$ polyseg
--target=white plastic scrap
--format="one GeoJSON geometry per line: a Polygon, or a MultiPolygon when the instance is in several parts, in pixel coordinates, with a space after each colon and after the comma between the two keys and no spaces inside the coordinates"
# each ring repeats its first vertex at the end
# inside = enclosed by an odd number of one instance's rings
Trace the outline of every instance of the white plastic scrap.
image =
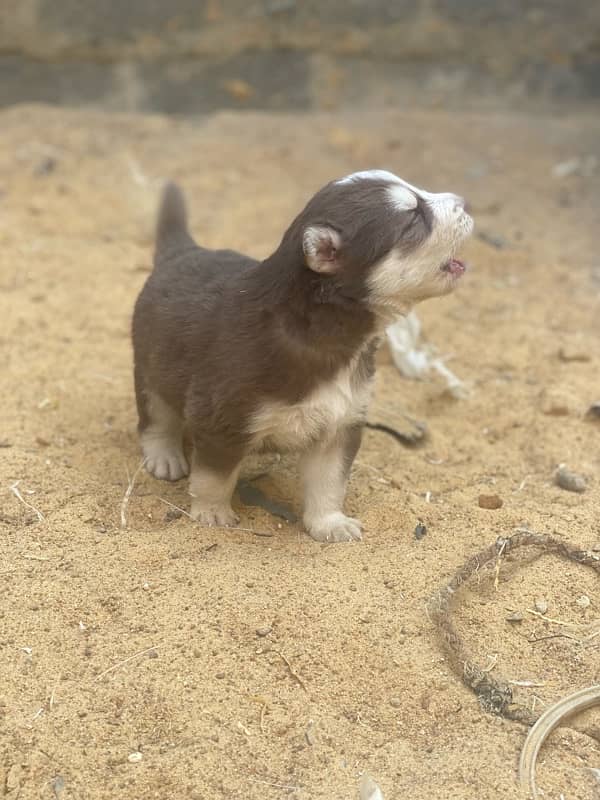
{"type": "Polygon", "coordinates": [[[359,786],[359,796],[360,800],[384,800],[384,798],[380,788],[370,776],[366,773],[364,773],[359,786]]]}
{"type": "Polygon", "coordinates": [[[442,376],[446,383],[448,391],[456,398],[461,399],[467,396],[468,392],[466,385],[443,363],[443,358],[435,356],[431,347],[420,342],[421,326],[418,318],[413,311],[400,318],[385,330],[393,360],[402,375],[411,379],[424,379],[433,370],[442,376]]]}

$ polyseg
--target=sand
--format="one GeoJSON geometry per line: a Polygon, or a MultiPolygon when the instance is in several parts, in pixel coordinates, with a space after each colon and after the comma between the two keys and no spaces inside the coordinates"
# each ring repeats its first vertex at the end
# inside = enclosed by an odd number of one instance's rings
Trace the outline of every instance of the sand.
{"type": "MultiPolygon", "coordinates": [[[[520,798],[515,774],[526,728],[484,712],[447,659],[426,612],[426,600],[472,553],[523,526],[584,548],[600,547],[600,422],[585,417],[589,405],[600,400],[600,261],[596,244],[600,209],[600,123],[590,115],[554,116],[450,114],[419,111],[337,115],[223,114],[195,121],[23,107],[0,113],[0,339],[2,346],[0,486],[0,794],[10,799],[275,798],[353,800],[364,770],[377,781],[386,800],[520,798]],[[388,168],[431,190],[455,190],[470,198],[479,233],[466,248],[471,268],[455,295],[423,304],[418,311],[427,338],[472,390],[467,400],[453,400],[438,377],[422,383],[401,378],[385,349],[379,359],[377,402],[427,423],[429,436],[422,446],[408,449],[382,432],[367,431],[353,474],[346,507],[367,526],[362,544],[319,546],[296,525],[236,502],[245,531],[203,529],[163,501],[189,508],[185,482],[167,485],[139,471],[121,520],[124,494],[139,463],[129,333],[132,305],[151,265],[153,211],[162,178],[177,178],[189,193],[193,229],[201,243],[267,255],[309,195],[331,177],[373,166],[388,168]],[[588,479],[585,493],[570,493],[554,485],[553,474],[561,462],[588,479]],[[480,494],[500,496],[501,509],[479,508],[480,494]],[[424,538],[414,537],[418,522],[427,526],[424,538]]],[[[487,572],[457,597],[456,621],[473,654],[496,675],[540,685],[514,688],[519,701],[539,710],[571,691],[600,681],[600,638],[584,638],[600,628],[598,573],[552,555],[503,560],[497,591],[487,572]],[[562,626],[527,613],[538,599],[547,602],[547,616],[570,625],[562,626]],[[523,622],[506,621],[517,610],[523,622]]],[[[600,786],[586,767],[600,768],[600,739],[563,727],[542,750],[537,782],[552,800],[592,797],[600,786]]],[[[299,510],[294,462],[285,458],[255,483],[266,495],[299,510]]],[[[600,711],[589,711],[576,722],[600,729],[600,711]]],[[[250,478],[263,467],[249,464],[250,478]]]]}

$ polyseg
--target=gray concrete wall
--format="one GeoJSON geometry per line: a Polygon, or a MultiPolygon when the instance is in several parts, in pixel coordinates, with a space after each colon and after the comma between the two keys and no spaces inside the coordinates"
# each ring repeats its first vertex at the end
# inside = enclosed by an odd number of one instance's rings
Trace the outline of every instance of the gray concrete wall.
{"type": "Polygon", "coordinates": [[[0,106],[25,101],[101,105],[120,110],[143,110],[197,114],[223,107],[272,109],[389,106],[403,103],[451,106],[501,102],[517,107],[546,101],[593,102],[600,100],[600,3],[589,0],[351,0],[248,0],[0,0],[0,106]]]}

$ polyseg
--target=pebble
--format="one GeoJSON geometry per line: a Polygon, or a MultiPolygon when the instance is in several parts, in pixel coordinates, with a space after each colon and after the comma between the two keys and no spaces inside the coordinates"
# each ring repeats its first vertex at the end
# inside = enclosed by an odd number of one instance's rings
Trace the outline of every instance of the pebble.
{"type": "Polygon", "coordinates": [[[585,609],[589,607],[591,603],[591,602],[590,598],[586,595],[582,595],[577,598],[576,602],[579,607],[583,609],[585,609]]]}
{"type": "Polygon", "coordinates": [[[127,760],[131,763],[138,763],[142,761],[143,757],[142,753],[138,751],[137,751],[130,753],[127,758],[127,760]]]}
{"type": "Polygon", "coordinates": [[[575,347],[564,346],[559,349],[558,356],[560,360],[567,363],[572,362],[581,362],[583,363],[591,361],[589,353],[575,347]]]}
{"type": "Polygon", "coordinates": [[[492,510],[498,509],[502,507],[503,501],[498,495],[494,494],[493,495],[481,494],[478,499],[478,504],[480,508],[492,510]]]}
{"type": "Polygon", "coordinates": [[[22,770],[19,764],[13,764],[8,770],[6,775],[5,782],[5,786],[7,791],[9,792],[16,789],[20,786],[22,774],[22,770]]]}
{"type": "Polygon", "coordinates": [[[585,492],[587,485],[584,477],[567,469],[564,465],[560,465],[555,474],[555,482],[559,487],[568,491],[580,493],[585,492]]]}
{"type": "Polygon", "coordinates": [[[60,794],[61,795],[65,788],[65,780],[61,775],[57,775],[51,782],[52,788],[56,798],[60,798],[60,794]]]}
{"type": "Polygon", "coordinates": [[[268,635],[268,634],[272,632],[272,627],[270,626],[262,626],[264,627],[257,628],[256,631],[256,635],[260,637],[264,637],[268,635]]]}
{"type": "Polygon", "coordinates": [[[418,523],[415,528],[414,535],[417,540],[420,540],[426,535],[427,531],[426,525],[422,523],[418,523]]]}
{"type": "Polygon", "coordinates": [[[524,619],[524,615],[521,611],[516,611],[506,617],[506,621],[513,623],[521,623],[524,619]]]}
{"type": "Polygon", "coordinates": [[[578,175],[588,178],[593,176],[598,166],[598,159],[594,154],[589,154],[582,157],[576,157],[556,163],[552,169],[552,176],[558,179],[563,179],[574,175],[578,175]]]}
{"type": "Polygon", "coordinates": [[[572,391],[559,387],[543,390],[540,395],[540,407],[543,414],[556,417],[567,416],[573,413],[579,413],[579,399],[572,391]]]}
{"type": "Polygon", "coordinates": [[[535,610],[539,613],[546,614],[548,609],[548,604],[545,598],[536,598],[534,604],[535,610]]]}
{"type": "Polygon", "coordinates": [[[394,708],[401,708],[403,704],[401,698],[396,697],[392,697],[391,699],[390,697],[389,704],[394,708]]]}
{"type": "Polygon", "coordinates": [[[39,177],[47,175],[55,171],[58,165],[58,161],[55,157],[51,156],[47,156],[40,161],[35,167],[34,174],[39,177]]]}
{"type": "Polygon", "coordinates": [[[501,235],[487,232],[481,231],[476,234],[477,238],[493,247],[497,249],[503,249],[507,247],[508,243],[507,239],[501,235]]]}
{"type": "Polygon", "coordinates": [[[600,400],[591,404],[586,413],[586,416],[588,419],[600,421],[600,400]]]}

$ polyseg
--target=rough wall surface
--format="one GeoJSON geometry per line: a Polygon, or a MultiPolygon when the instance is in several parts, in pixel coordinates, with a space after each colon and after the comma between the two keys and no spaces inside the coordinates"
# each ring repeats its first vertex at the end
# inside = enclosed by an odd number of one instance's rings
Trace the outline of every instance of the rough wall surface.
{"type": "Polygon", "coordinates": [[[105,106],[113,109],[200,113],[224,107],[288,109],[394,105],[407,104],[464,106],[492,95],[515,107],[548,101],[587,102],[600,99],[600,4],[587,1],[482,0],[305,0],[228,0],[130,0],[126,4],[116,0],[3,0],[0,21],[0,106],[28,100],[105,106]]]}

